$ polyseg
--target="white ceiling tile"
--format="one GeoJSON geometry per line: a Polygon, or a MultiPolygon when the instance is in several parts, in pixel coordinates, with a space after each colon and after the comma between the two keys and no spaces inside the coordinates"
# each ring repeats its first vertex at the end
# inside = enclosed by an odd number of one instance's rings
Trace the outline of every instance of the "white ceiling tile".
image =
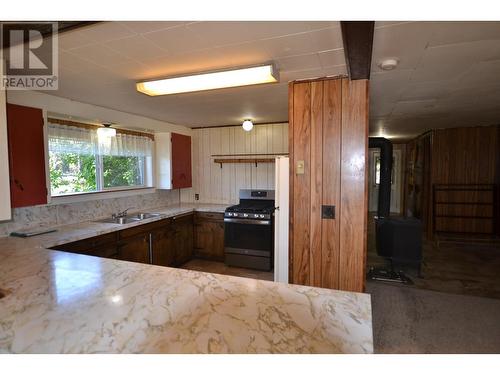
{"type": "Polygon", "coordinates": [[[433,82],[412,83],[404,87],[404,89],[400,97],[401,100],[405,101],[412,100],[416,100],[437,99],[446,95],[451,91],[450,86],[449,88],[450,81],[431,81],[433,82]]]}
{"type": "Polygon", "coordinates": [[[208,46],[214,47],[238,43],[282,36],[309,31],[311,26],[309,22],[284,21],[256,21],[242,22],[230,21],[210,22],[211,21],[192,24],[187,26],[204,40],[208,46]]]}
{"type": "MultiPolygon", "coordinates": [[[[339,61],[343,55],[339,23],[327,21],[271,22],[142,22],[107,22],[60,34],[60,89],[52,94],[175,123],[191,126],[239,123],[243,117],[250,116],[260,122],[285,120],[287,116],[287,84],[289,80],[346,74],[345,60],[339,61]],[[275,60],[282,78],[279,84],[265,85],[168,96],[150,97],[137,93],[133,86],[136,80],[262,63],[275,60]]],[[[433,127],[474,125],[500,122],[500,86],[496,77],[500,76],[500,40],[497,36],[498,23],[455,23],[382,21],[375,24],[373,59],[370,87],[371,132],[383,130],[385,134],[407,139],[433,127]],[[400,59],[400,65],[393,71],[381,71],[376,64],[381,58],[396,57],[400,59]]]]}
{"type": "Polygon", "coordinates": [[[81,31],[77,30],[71,30],[64,33],[58,35],[58,46],[60,50],[69,50],[80,47],[95,43],[93,39],[85,36],[81,31]]]}
{"type": "Polygon", "coordinates": [[[337,66],[330,66],[323,69],[324,75],[326,76],[330,76],[347,75],[347,66],[345,65],[339,65],[337,66]]]}
{"type": "Polygon", "coordinates": [[[98,44],[90,45],[74,49],[72,49],[70,53],[75,56],[81,59],[86,60],[98,65],[111,67],[115,64],[123,63],[131,60],[131,59],[116,52],[110,49],[98,44]]]}
{"type": "Polygon", "coordinates": [[[313,49],[317,51],[324,51],[336,49],[343,48],[342,33],[340,27],[335,27],[314,31],[309,33],[309,37],[310,37],[313,49]]]}
{"type": "Polygon", "coordinates": [[[434,22],[429,25],[432,29],[433,33],[429,41],[429,46],[437,46],[447,44],[453,44],[483,40],[491,40],[493,39],[500,40],[500,22],[478,22],[469,21],[465,22],[434,22]]]}
{"type": "Polygon", "coordinates": [[[398,69],[412,69],[417,66],[426,47],[432,31],[426,27],[425,23],[419,22],[398,24],[374,30],[374,40],[372,60],[372,72],[381,71],[377,65],[380,61],[386,58],[398,58],[399,62],[398,69]]]}
{"type": "Polygon", "coordinates": [[[467,43],[453,44],[427,48],[418,66],[412,75],[411,80],[419,82],[444,80],[453,79],[468,69],[472,67],[472,65],[485,59],[491,59],[500,54],[500,50],[492,49],[492,43],[487,41],[468,42],[467,43]]]}
{"type": "Polygon", "coordinates": [[[322,67],[325,68],[332,66],[334,66],[345,65],[346,63],[344,51],[343,49],[336,49],[338,50],[334,50],[322,52],[319,53],[319,58],[321,62],[322,67]]]}
{"type": "Polygon", "coordinates": [[[409,21],[376,21],[375,24],[375,29],[394,26],[399,24],[410,23],[409,21]]]}
{"type": "Polygon", "coordinates": [[[110,41],[115,39],[119,39],[131,36],[137,34],[125,27],[118,22],[101,22],[94,25],[88,26],[77,30],[77,32],[82,34],[82,37],[88,38],[96,43],[100,43],[110,41]]]}
{"type": "Polygon", "coordinates": [[[262,40],[260,44],[269,54],[275,58],[296,55],[311,53],[316,51],[312,45],[312,41],[310,37],[310,33],[302,33],[286,36],[262,40]]]}
{"type": "Polygon", "coordinates": [[[119,23],[128,29],[134,32],[139,34],[143,34],[151,32],[163,30],[184,25],[188,22],[182,21],[124,21],[119,23]]]}
{"type": "Polygon", "coordinates": [[[303,55],[287,57],[278,59],[277,60],[278,67],[280,71],[292,71],[297,70],[312,69],[321,68],[321,63],[319,59],[318,54],[306,54],[308,55],[303,55]]]}
{"type": "Polygon", "coordinates": [[[311,21],[313,22],[309,22],[309,29],[311,30],[315,30],[329,28],[340,28],[340,21],[311,21]]]}
{"type": "Polygon", "coordinates": [[[168,51],[172,54],[179,54],[202,49],[209,47],[205,41],[203,41],[197,33],[193,31],[186,26],[181,26],[169,29],[143,34],[145,38],[151,41],[161,48],[168,51]]]}
{"type": "Polygon", "coordinates": [[[169,52],[168,52],[149,40],[139,35],[133,36],[104,43],[104,46],[113,50],[136,61],[140,61],[144,59],[161,58],[168,56],[169,52]]]}
{"type": "Polygon", "coordinates": [[[407,101],[400,101],[396,103],[390,115],[397,116],[405,116],[412,115],[410,116],[418,115],[431,114],[436,112],[436,99],[429,100],[407,101]]]}

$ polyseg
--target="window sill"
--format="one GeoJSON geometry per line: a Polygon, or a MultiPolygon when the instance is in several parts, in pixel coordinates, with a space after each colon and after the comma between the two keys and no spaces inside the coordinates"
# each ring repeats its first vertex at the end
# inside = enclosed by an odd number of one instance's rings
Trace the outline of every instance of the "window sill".
{"type": "Polygon", "coordinates": [[[124,197],[136,195],[141,194],[146,194],[155,193],[157,189],[154,187],[142,187],[138,188],[135,188],[105,191],[92,192],[58,196],[51,197],[49,205],[56,205],[61,204],[82,202],[89,201],[107,199],[124,197]]]}

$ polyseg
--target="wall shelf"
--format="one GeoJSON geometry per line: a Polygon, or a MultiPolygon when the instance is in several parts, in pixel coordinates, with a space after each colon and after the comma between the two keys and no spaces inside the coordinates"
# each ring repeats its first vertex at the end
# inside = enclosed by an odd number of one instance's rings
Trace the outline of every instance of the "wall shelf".
{"type": "Polygon", "coordinates": [[[275,158],[231,158],[226,159],[214,159],[214,162],[219,164],[222,169],[222,165],[231,163],[232,164],[255,164],[256,168],[259,163],[273,163],[275,162],[275,158]]]}
{"type": "Polygon", "coordinates": [[[247,154],[242,153],[240,154],[212,154],[211,157],[256,157],[275,156],[287,156],[290,154],[288,153],[275,153],[247,154]]]}

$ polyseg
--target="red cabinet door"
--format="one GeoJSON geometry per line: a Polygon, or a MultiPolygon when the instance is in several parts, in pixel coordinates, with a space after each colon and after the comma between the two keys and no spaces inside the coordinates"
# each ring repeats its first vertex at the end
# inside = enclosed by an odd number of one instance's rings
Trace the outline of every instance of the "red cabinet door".
{"type": "Polygon", "coordinates": [[[45,152],[43,126],[43,114],[41,109],[11,104],[7,104],[7,122],[9,153],[10,181],[11,191],[11,205],[13,208],[43,204],[47,204],[47,194],[45,164],[45,152]]]}
{"type": "Polygon", "coordinates": [[[175,189],[192,187],[192,177],[191,154],[191,137],[174,133],[172,133],[172,187],[175,189]]]}

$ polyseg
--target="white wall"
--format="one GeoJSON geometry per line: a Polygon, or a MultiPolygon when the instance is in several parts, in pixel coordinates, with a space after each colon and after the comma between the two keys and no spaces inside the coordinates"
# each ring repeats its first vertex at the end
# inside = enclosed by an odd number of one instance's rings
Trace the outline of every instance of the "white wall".
{"type": "Polygon", "coordinates": [[[82,118],[97,122],[113,122],[117,124],[117,127],[164,132],[173,132],[188,135],[192,135],[192,130],[187,127],[132,114],[72,100],[34,91],[9,91],[7,94],[7,100],[9,103],[39,108],[43,109],[46,112],[53,112],[82,118]]]}
{"type": "Polygon", "coordinates": [[[200,195],[200,202],[213,203],[237,203],[239,189],[244,188],[274,189],[275,169],[273,163],[253,164],[223,164],[222,169],[219,164],[214,163],[214,158],[210,155],[223,154],[245,154],[284,153],[288,152],[288,123],[280,124],[256,125],[251,132],[245,132],[241,126],[199,129],[193,129],[192,141],[193,159],[193,189],[183,189],[181,193],[181,201],[186,202],[193,202],[195,192],[200,195]]]}
{"type": "MultiPolygon", "coordinates": [[[[10,195],[9,169],[8,156],[7,130],[6,107],[6,94],[5,90],[0,89],[0,220],[7,220],[11,218],[10,195]]],[[[0,59],[0,77],[3,77],[3,61],[0,59]]]]}

